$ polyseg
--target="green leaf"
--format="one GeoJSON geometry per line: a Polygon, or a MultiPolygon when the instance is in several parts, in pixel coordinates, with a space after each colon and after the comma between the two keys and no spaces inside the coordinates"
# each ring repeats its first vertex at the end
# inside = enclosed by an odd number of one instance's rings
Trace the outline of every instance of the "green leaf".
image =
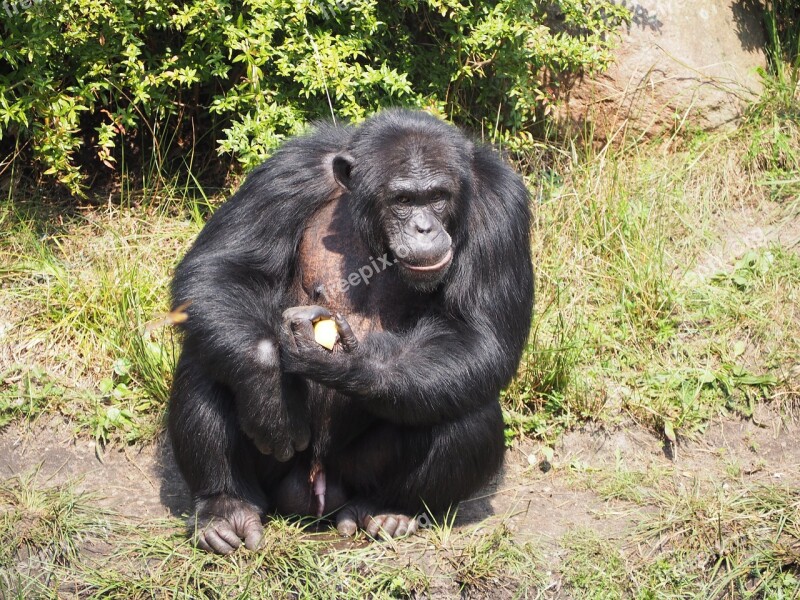
{"type": "Polygon", "coordinates": [[[114,382],[109,378],[105,378],[100,381],[99,386],[100,391],[104,394],[110,394],[114,387],[114,382]]]}
{"type": "Polygon", "coordinates": [[[112,368],[115,375],[121,380],[127,381],[131,366],[131,362],[125,358],[119,358],[114,361],[112,368]]]}
{"type": "Polygon", "coordinates": [[[121,414],[120,409],[114,406],[112,406],[107,408],[106,413],[106,419],[112,423],[116,423],[119,419],[121,414]]]}
{"type": "Polygon", "coordinates": [[[675,444],[676,441],[676,436],[673,422],[670,420],[664,420],[664,434],[668,440],[675,444]]]}
{"type": "Polygon", "coordinates": [[[705,369],[707,370],[703,370],[699,378],[698,379],[701,384],[710,384],[714,383],[717,379],[716,375],[712,371],[705,369]]]}

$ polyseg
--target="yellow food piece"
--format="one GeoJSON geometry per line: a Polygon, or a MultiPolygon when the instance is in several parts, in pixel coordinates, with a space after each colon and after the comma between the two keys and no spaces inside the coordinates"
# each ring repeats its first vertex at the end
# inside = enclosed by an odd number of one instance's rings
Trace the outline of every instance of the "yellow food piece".
{"type": "Polygon", "coordinates": [[[314,323],[314,336],[317,343],[331,351],[338,339],[338,333],[334,319],[322,319],[314,323]]]}

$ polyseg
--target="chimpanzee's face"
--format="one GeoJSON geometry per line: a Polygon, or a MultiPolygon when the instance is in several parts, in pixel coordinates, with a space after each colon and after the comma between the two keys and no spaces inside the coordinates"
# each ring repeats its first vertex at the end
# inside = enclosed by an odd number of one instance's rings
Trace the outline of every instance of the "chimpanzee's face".
{"type": "Polygon", "coordinates": [[[446,273],[453,259],[452,239],[447,227],[452,214],[451,206],[457,201],[458,185],[448,174],[437,167],[436,157],[415,156],[403,166],[398,165],[387,182],[379,200],[385,242],[394,257],[404,279],[414,287],[428,288],[434,286],[446,273]]]}
{"type": "Polygon", "coordinates": [[[410,285],[422,291],[431,291],[441,281],[455,259],[454,228],[462,220],[469,195],[472,145],[455,130],[437,120],[393,123],[388,117],[385,123],[376,119],[377,124],[354,143],[352,154],[340,154],[333,159],[334,178],[349,192],[357,226],[373,252],[388,252],[397,266],[403,279],[410,285]]]}

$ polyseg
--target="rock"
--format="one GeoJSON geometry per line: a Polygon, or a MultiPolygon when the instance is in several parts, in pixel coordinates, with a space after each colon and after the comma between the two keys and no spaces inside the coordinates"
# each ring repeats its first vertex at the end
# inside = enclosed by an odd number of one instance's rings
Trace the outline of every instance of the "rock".
{"type": "Polygon", "coordinates": [[[582,127],[589,123],[596,139],[607,139],[613,136],[646,134],[650,135],[689,124],[707,131],[735,125],[747,103],[758,97],[762,86],[756,68],[766,66],[765,47],[766,43],[760,4],[751,0],[621,0],[632,12],[632,21],[622,35],[615,62],[605,73],[579,81],[568,90],[566,101],[557,114],[562,122],[582,127]]]}

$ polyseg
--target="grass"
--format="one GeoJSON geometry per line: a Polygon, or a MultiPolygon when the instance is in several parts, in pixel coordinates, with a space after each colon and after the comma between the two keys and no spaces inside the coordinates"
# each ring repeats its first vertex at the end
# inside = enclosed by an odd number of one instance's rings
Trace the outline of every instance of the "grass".
{"type": "MultiPolygon", "coordinates": [[[[610,510],[622,511],[636,519],[637,525],[626,539],[613,542],[601,539],[592,530],[572,532],[563,542],[572,552],[565,566],[569,578],[584,597],[679,598],[796,598],[800,591],[800,492],[794,483],[781,484],[779,479],[755,481],[744,474],[741,466],[733,462],[703,471],[692,470],[691,465],[657,466],[628,465],[619,457],[609,468],[583,469],[572,476],[577,485],[592,489],[609,502],[610,510]],[[590,582],[593,587],[584,589],[585,582],[590,582]]],[[[761,464],[752,470],[756,472],[769,465],[761,464]]]]}
{"type": "Polygon", "coordinates": [[[790,597],[797,592],[800,584],[796,567],[800,558],[800,531],[798,519],[800,512],[800,496],[797,490],[788,487],[743,485],[731,490],[716,486],[704,486],[697,483],[657,493],[654,499],[659,512],[641,527],[641,539],[661,545],[661,561],[665,562],[672,573],[682,573],[683,577],[696,582],[698,597],[790,597]]]}
{"type": "Polygon", "coordinates": [[[607,148],[588,161],[569,166],[569,177],[547,194],[538,208],[535,253],[538,277],[538,308],[531,343],[518,378],[506,394],[511,423],[520,432],[548,435],[587,419],[608,420],[621,409],[641,423],[658,431],[692,435],[712,417],[732,411],[747,413],[752,399],[794,396],[797,387],[785,376],[799,350],[795,307],[800,287],[797,253],[774,242],[706,264],[708,254],[724,254],[725,237],[736,239],[736,212],[768,210],[789,219],[796,214],[794,206],[770,202],[772,188],[761,183],[762,171],[753,170],[750,135],[744,130],[737,135],[693,140],[671,150],[635,148],[623,153],[607,148]]]}
{"type": "Polygon", "coordinates": [[[613,543],[600,537],[593,530],[579,528],[564,536],[562,542],[569,554],[562,567],[565,579],[569,582],[570,591],[577,597],[598,600],[621,598],[625,592],[625,565],[622,557],[613,543]]]}
{"type": "Polygon", "coordinates": [[[182,525],[174,519],[150,520],[145,531],[86,504],[86,497],[70,487],[52,488],[31,485],[33,477],[8,481],[0,490],[0,499],[9,504],[0,525],[0,537],[5,549],[1,556],[0,597],[67,597],[123,599],[156,598],[354,598],[405,598],[428,593],[457,592],[474,597],[500,590],[531,595],[542,585],[535,549],[529,544],[518,544],[502,520],[446,532],[434,524],[408,543],[372,544],[362,539],[346,543],[329,533],[316,533],[312,525],[279,519],[268,522],[264,545],[259,551],[239,553],[229,557],[210,555],[191,546],[182,534],[182,525]],[[107,545],[102,553],[77,556],[95,537],[107,545]]]}
{"type": "MultiPolygon", "coordinates": [[[[548,179],[536,211],[534,256],[538,275],[537,312],[529,346],[515,382],[504,392],[509,444],[521,437],[536,437],[553,447],[564,430],[592,420],[609,427],[633,420],[673,443],[699,434],[719,414],[752,417],[756,406],[773,400],[790,409],[799,398],[795,363],[800,355],[800,258],[778,237],[726,255],[723,242],[740,231],[736,215],[758,213],[776,223],[796,216],[796,205],[764,180],[772,163],[754,156],[753,137],[746,133],[689,140],[667,152],[658,147],[600,151],[560,165],[561,178],[548,179]]],[[[149,522],[144,530],[119,523],[109,532],[108,549],[93,561],[75,561],[81,542],[73,511],[29,508],[14,495],[13,509],[4,520],[5,548],[14,549],[4,589],[18,597],[69,593],[82,597],[123,598],[178,597],[416,597],[456,592],[471,598],[499,594],[529,598],[548,594],[554,576],[576,598],[730,597],[790,598],[797,576],[796,495],[785,489],[662,489],[673,477],[624,471],[596,492],[651,515],[636,535],[645,556],[587,529],[577,529],[556,542],[563,553],[556,575],[549,576],[541,549],[519,540],[506,522],[470,531],[444,522],[411,543],[340,548],[327,534],[315,534],[292,522],[271,521],[265,551],[228,558],[209,557],[187,546],[179,521],[149,522]],[[45,557],[33,575],[19,566],[19,552],[45,557]],[[720,538],[731,546],[714,550],[720,538]]],[[[76,435],[107,444],[144,444],[160,432],[176,347],[170,328],[144,328],[166,311],[169,272],[200,228],[199,209],[188,200],[168,210],[156,205],[96,208],[69,213],[22,198],[0,208],[2,335],[10,342],[0,370],[0,419],[5,423],[61,414],[76,428],[76,435]]],[[[33,488],[44,504],[57,505],[74,492],[33,488]]],[[[763,155],[773,157],[773,146],[765,143],[763,155]]],[[[21,479],[3,488],[21,490],[21,479]]]]}
{"type": "Polygon", "coordinates": [[[46,402],[36,402],[37,394],[31,390],[31,377],[23,374],[22,387],[18,382],[20,368],[13,363],[2,375],[0,407],[4,400],[9,408],[0,413],[0,418],[20,413],[23,405],[29,418],[46,410],[59,410],[100,441],[151,439],[158,430],[167,397],[177,346],[170,329],[162,328],[145,332],[144,323],[168,308],[167,287],[171,268],[198,230],[195,221],[171,218],[163,214],[118,207],[63,216],[58,228],[51,230],[51,216],[34,202],[19,201],[5,207],[2,219],[2,241],[0,247],[4,285],[0,298],[5,304],[11,329],[6,335],[22,341],[16,348],[21,363],[28,364],[35,382],[50,381],[61,382],[60,393],[68,402],[46,402]]]}
{"type": "Polygon", "coordinates": [[[18,475],[0,483],[0,586],[0,597],[30,598],[49,595],[58,584],[61,570],[68,568],[79,559],[83,550],[90,544],[105,539],[112,527],[106,512],[93,505],[91,496],[77,492],[74,486],[43,487],[34,474],[18,475]]]}
{"type": "Polygon", "coordinates": [[[568,553],[562,567],[564,580],[577,598],[795,598],[800,590],[798,563],[800,544],[797,517],[800,499],[796,487],[727,481],[723,484],[689,476],[676,470],[622,468],[618,465],[613,469],[598,469],[580,475],[584,483],[609,501],[609,509],[628,514],[639,524],[624,537],[605,538],[592,528],[576,528],[560,540],[568,553]]]}
{"type": "MultiPolygon", "coordinates": [[[[535,211],[534,252],[537,276],[537,309],[531,340],[517,379],[504,394],[510,439],[519,434],[555,439],[561,431],[585,420],[613,421],[621,412],[652,429],[670,436],[693,435],[712,417],[732,411],[748,415],[753,399],[780,397],[792,403],[798,390],[790,378],[800,335],[795,308],[800,288],[797,253],[778,238],[709,263],[707,256],[726,253],[715,245],[752,233],[736,227],[736,212],[767,210],[771,221],[796,218],[798,204],[785,196],[793,184],[777,185],[778,179],[800,164],[800,133],[794,125],[772,127],[782,113],[761,109],[762,121],[751,121],[736,135],[700,136],[665,146],[649,145],[555,153],[554,175],[529,177],[538,204],[535,211]]],[[[0,208],[0,271],[4,281],[0,294],[15,355],[0,365],[0,422],[59,410],[102,443],[152,439],[160,427],[177,347],[169,326],[145,330],[145,324],[167,311],[169,273],[201,226],[208,199],[187,196],[166,202],[68,212],[33,198],[17,198],[0,208]]]]}

